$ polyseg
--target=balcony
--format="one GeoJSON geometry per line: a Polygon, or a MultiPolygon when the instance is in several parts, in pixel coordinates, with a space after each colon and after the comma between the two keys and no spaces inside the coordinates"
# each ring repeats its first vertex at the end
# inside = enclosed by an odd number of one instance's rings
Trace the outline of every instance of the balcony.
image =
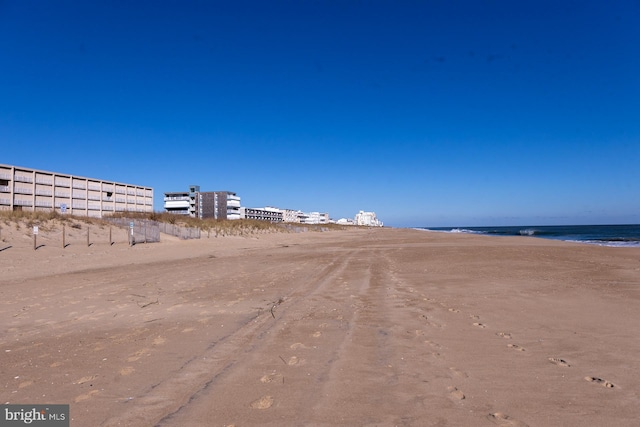
{"type": "Polygon", "coordinates": [[[15,177],[15,181],[20,182],[32,183],[33,182],[33,178],[29,176],[19,175],[16,174],[15,177]]]}
{"type": "Polygon", "coordinates": [[[190,205],[189,205],[188,201],[172,200],[174,201],[165,201],[164,206],[165,209],[188,209],[190,205]]]}
{"type": "Polygon", "coordinates": [[[32,189],[27,187],[16,187],[14,191],[15,193],[22,194],[33,194],[32,191],[32,189]]]}

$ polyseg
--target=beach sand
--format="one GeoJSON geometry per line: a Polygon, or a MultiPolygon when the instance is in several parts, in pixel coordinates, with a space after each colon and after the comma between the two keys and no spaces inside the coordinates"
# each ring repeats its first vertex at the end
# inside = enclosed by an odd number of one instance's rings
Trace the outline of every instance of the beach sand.
{"type": "Polygon", "coordinates": [[[126,231],[119,230],[115,245],[108,245],[105,228],[93,231],[94,242],[88,247],[80,229],[64,250],[51,230],[36,251],[26,231],[3,228],[0,246],[0,399],[2,403],[70,404],[71,426],[291,426],[295,425],[456,426],[636,426],[640,419],[640,309],[640,249],[610,248],[523,237],[495,237],[398,229],[357,229],[342,231],[270,234],[182,241],[164,236],[161,243],[127,246],[126,231]]]}

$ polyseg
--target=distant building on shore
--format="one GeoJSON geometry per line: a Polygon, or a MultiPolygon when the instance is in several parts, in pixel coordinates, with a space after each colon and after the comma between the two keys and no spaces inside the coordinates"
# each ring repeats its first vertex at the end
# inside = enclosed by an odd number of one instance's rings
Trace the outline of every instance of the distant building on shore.
{"type": "Polygon", "coordinates": [[[283,222],[292,223],[301,223],[303,218],[305,218],[308,216],[299,210],[285,209],[281,209],[281,210],[283,214],[283,222]]]}
{"type": "Polygon", "coordinates": [[[0,210],[27,211],[55,211],[68,214],[100,218],[107,214],[126,211],[135,212],[153,212],[153,188],[149,187],[53,172],[0,164],[0,210]]]}
{"type": "Polygon", "coordinates": [[[359,211],[359,213],[355,215],[354,221],[356,225],[382,227],[383,223],[377,219],[375,212],[371,212],[359,211]]]}
{"type": "Polygon", "coordinates": [[[200,186],[196,185],[191,185],[188,192],[164,192],[164,208],[165,212],[182,215],[186,215],[195,218],[206,219],[206,218],[235,220],[240,218],[240,198],[236,193],[228,191],[200,191],[200,186]]]}
{"type": "Polygon", "coordinates": [[[304,222],[304,223],[309,224],[328,224],[329,222],[329,214],[327,213],[315,212],[310,212],[304,222]]]}
{"type": "Polygon", "coordinates": [[[240,219],[250,219],[255,220],[268,221],[273,223],[278,222],[283,222],[283,211],[280,209],[271,207],[259,208],[254,208],[240,207],[240,219]]]}
{"type": "Polygon", "coordinates": [[[355,225],[355,223],[353,219],[351,218],[341,218],[335,222],[337,223],[335,224],[342,225],[355,225]]]}

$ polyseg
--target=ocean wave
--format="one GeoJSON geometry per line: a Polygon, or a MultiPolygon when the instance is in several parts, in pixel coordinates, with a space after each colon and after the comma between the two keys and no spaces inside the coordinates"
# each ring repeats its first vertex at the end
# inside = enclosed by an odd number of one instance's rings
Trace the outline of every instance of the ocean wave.
{"type": "Polygon", "coordinates": [[[458,233],[477,234],[487,234],[487,232],[486,231],[482,231],[472,230],[461,228],[457,228],[449,230],[450,233],[458,233]]]}
{"type": "Polygon", "coordinates": [[[633,239],[615,239],[609,240],[599,239],[597,240],[567,240],[565,241],[576,243],[581,243],[600,246],[609,247],[627,247],[640,248],[640,241],[633,239]]]}
{"type": "Polygon", "coordinates": [[[536,230],[532,229],[523,229],[519,231],[519,234],[525,236],[532,236],[536,234],[537,232],[536,230]]]}

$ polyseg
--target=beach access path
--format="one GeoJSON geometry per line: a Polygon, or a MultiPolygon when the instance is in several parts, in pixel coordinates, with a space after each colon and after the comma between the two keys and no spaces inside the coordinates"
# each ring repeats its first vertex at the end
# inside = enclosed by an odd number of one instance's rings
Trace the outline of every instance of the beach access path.
{"type": "Polygon", "coordinates": [[[164,238],[161,243],[136,245],[96,243],[86,248],[77,243],[64,249],[52,244],[35,250],[27,244],[0,251],[0,398],[3,403],[70,404],[71,426],[282,426],[286,425],[533,426],[636,426],[640,415],[640,309],[640,251],[635,248],[611,248],[524,237],[494,237],[384,228],[217,238],[188,241],[164,238]]]}

